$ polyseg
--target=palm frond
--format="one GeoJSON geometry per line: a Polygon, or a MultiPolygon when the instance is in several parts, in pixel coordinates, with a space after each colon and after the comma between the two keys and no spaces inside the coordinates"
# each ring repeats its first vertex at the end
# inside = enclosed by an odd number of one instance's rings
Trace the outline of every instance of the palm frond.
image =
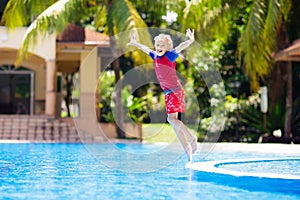
{"type": "Polygon", "coordinates": [[[145,23],[142,19],[138,12],[136,10],[128,0],[116,0],[112,7],[112,13],[114,22],[117,32],[117,33],[135,29],[136,28],[143,28],[147,27],[145,23]]]}
{"type": "Polygon", "coordinates": [[[157,13],[166,13],[167,8],[176,2],[181,1],[179,0],[175,0],[177,1],[171,0],[161,0],[157,1],[149,0],[142,0],[144,1],[138,0],[130,0],[130,1],[134,6],[134,7],[138,8],[146,13],[155,11],[157,13]]]}
{"type": "MultiPolygon", "coordinates": [[[[137,30],[139,37],[139,38],[143,40],[141,41],[143,44],[151,47],[152,46],[152,42],[151,37],[147,29],[147,26],[137,11],[133,6],[130,1],[126,0],[115,0],[115,3],[112,5],[111,10],[111,14],[110,16],[112,21],[113,19],[114,30],[114,34],[118,34],[124,32],[128,33],[128,32],[132,31],[137,30]]],[[[145,62],[145,60],[149,60],[150,61],[148,56],[143,53],[139,51],[138,51],[137,55],[133,57],[135,61],[136,64],[140,64],[145,62]]],[[[120,34],[121,38],[120,37],[118,41],[120,46],[125,47],[126,45],[129,41],[129,34],[120,34]]]]}
{"type": "Polygon", "coordinates": [[[104,28],[107,23],[107,13],[104,5],[100,5],[95,15],[95,20],[94,18],[95,23],[95,27],[98,29],[102,28],[103,30],[104,28]]]}
{"type": "Polygon", "coordinates": [[[38,36],[42,36],[45,38],[46,34],[51,34],[62,31],[73,17],[78,14],[85,5],[85,0],[60,0],[49,7],[37,17],[34,21],[28,28],[24,36],[23,41],[19,50],[18,54],[18,58],[15,64],[18,65],[21,61],[27,57],[28,53],[30,47],[34,48],[35,47],[38,36]]]}
{"type": "Polygon", "coordinates": [[[236,1],[223,1],[219,0],[215,1],[205,0],[200,1],[191,1],[187,3],[184,12],[183,19],[180,21],[183,21],[183,29],[194,28],[196,31],[198,38],[201,38],[203,41],[218,38],[224,40],[226,40],[229,34],[229,29],[230,25],[226,21],[233,15],[232,13],[239,9],[236,6],[236,1]]]}
{"type": "Polygon", "coordinates": [[[51,5],[57,1],[58,0],[50,0],[41,2],[40,0],[9,0],[5,8],[3,16],[1,22],[1,24],[3,24],[9,28],[12,29],[16,27],[20,27],[29,25],[32,20],[46,9],[51,5]]]}
{"type": "Polygon", "coordinates": [[[10,28],[20,27],[21,26],[25,26],[28,24],[30,17],[27,12],[26,9],[26,8],[21,1],[8,1],[8,2],[5,8],[2,18],[1,23],[10,28]]]}
{"type": "Polygon", "coordinates": [[[61,11],[64,9],[65,4],[67,4],[69,0],[62,0],[55,3],[51,6],[46,9],[43,13],[39,15],[36,19],[28,28],[23,38],[23,41],[19,50],[16,62],[15,64],[18,65],[22,60],[26,58],[28,54],[29,46],[31,45],[34,47],[36,44],[36,39],[39,34],[43,35],[44,36],[48,33],[53,33],[53,31],[57,29],[56,28],[61,11]]]}
{"type": "Polygon", "coordinates": [[[279,1],[281,13],[283,14],[285,22],[286,20],[287,22],[287,19],[289,16],[290,11],[292,7],[293,1],[291,0],[277,0],[279,1]]]}
{"type": "Polygon", "coordinates": [[[239,45],[239,55],[241,56],[240,60],[243,60],[245,68],[246,73],[250,79],[252,89],[257,90],[259,86],[259,79],[262,78],[270,72],[271,67],[270,63],[271,63],[270,53],[271,51],[270,47],[264,37],[265,26],[264,26],[267,15],[266,1],[256,0],[253,3],[252,9],[250,13],[248,23],[245,31],[241,38],[239,45]]]}
{"type": "Polygon", "coordinates": [[[263,80],[265,76],[269,74],[273,67],[271,56],[272,52],[276,49],[276,37],[281,21],[281,16],[286,14],[289,10],[290,6],[285,5],[290,3],[290,1],[282,3],[278,0],[262,1],[258,0],[254,1],[252,9],[246,30],[240,41],[239,52],[243,59],[245,67],[245,70],[250,79],[252,89],[257,90],[259,86],[259,79],[263,80]]]}
{"type": "Polygon", "coordinates": [[[273,51],[275,47],[276,43],[276,33],[279,28],[281,20],[281,14],[280,5],[278,0],[270,0],[269,3],[268,7],[268,11],[269,11],[267,15],[265,25],[263,37],[267,41],[267,45],[268,43],[272,52],[273,51]]]}

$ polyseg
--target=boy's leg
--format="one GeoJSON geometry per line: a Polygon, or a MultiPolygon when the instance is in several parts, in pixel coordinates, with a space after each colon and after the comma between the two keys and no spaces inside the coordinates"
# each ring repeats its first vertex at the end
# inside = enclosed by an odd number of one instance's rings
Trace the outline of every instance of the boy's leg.
{"type": "Polygon", "coordinates": [[[171,113],[173,114],[168,114],[168,121],[177,133],[178,132],[179,132],[188,138],[188,142],[189,140],[192,148],[192,154],[194,154],[197,150],[197,136],[193,135],[187,128],[182,121],[178,120],[177,115],[177,113],[171,113]]]}
{"type": "Polygon", "coordinates": [[[192,150],[188,143],[188,141],[186,139],[186,134],[184,130],[184,126],[186,128],[182,122],[177,118],[177,113],[171,113],[173,114],[168,114],[168,118],[167,119],[170,124],[173,128],[177,136],[185,151],[188,157],[189,162],[192,162],[192,150]]]}
{"type": "Polygon", "coordinates": [[[198,139],[196,135],[192,134],[187,128],[184,123],[180,120],[178,120],[178,123],[183,132],[186,136],[190,142],[192,149],[192,154],[194,154],[197,150],[197,143],[198,139]]]}

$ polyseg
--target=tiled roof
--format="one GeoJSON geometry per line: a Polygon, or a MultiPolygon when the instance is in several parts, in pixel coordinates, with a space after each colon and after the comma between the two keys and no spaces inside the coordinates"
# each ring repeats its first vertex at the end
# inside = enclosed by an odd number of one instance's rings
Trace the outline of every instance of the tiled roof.
{"type": "Polygon", "coordinates": [[[87,28],[83,28],[79,26],[72,24],[68,24],[64,31],[57,36],[57,42],[73,42],[92,43],[96,43],[94,44],[101,43],[106,43],[109,41],[109,37],[105,35],[95,31],[91,30],[87,28]]]}

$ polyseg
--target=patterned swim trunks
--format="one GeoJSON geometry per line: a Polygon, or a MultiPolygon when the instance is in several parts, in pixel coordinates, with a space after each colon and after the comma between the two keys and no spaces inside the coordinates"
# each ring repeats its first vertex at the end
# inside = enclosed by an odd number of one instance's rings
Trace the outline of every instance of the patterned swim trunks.
{"type": "Polygon", "coordinates": [[[177,90],[170,92],[172,93],[165,94],[165,101],[167,115],[168,114],[179,112],[185,112],[184,92],[184,90],[182,88],[177,90]]]}

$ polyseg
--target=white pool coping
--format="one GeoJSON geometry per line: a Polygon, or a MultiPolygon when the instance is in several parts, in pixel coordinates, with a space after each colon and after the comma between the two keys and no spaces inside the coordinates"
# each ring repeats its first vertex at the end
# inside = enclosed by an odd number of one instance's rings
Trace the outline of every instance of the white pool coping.
{"type": "Polygon", "coordinates": [[[270,143],[214,143],[203,143],[198,145],[198,150],[201,152],[205,151],[205,149],[209,149],[210,151],[219,152],[245,152],[258,153],[271,154],[269,155],[277,154],[289,156],[300,156],[300,144],[292,144],[270,143]],[[204,147],[206,146],[210,146],[208,148],[204,147]]]}
{"type": "Polygon", "coordinates": [[[268,154],[265,157],[240,159],[221,160],[213,161],[201,162],[191,163],[185,167],[195,170],[214,173],[230,175],[235,176],[248,176],[255,177],[289,179],[293,179],[300,180],[300,176],[294,175],[290,175],[271,173],[265,173],[243,172],[230,170],[216,167],[219,165],[251,162],[277,161],[282,160],[300,160],[300,144],[289,144],[267,143],[220,143],[212,144],[206,143],[208,144],[200,144],[199,147],[200,153],[205,153],[201,150],[209,149],[213,152],[218,152],[223,153],[227,152],[248,153],[268,154]],[[205,148],[205,145],[214,147],[209,148],[205,148]]]}
{"type": "Polygon", "coordinates": [[[245,172],[230,170],[216,167],[219,165],[228,164],[240,164],[252,162],[256,162],[277,161],[286,161],[299,160],[300,162],[300,157],[280,157],[276,158],[258,158],[238,159],[224,160],[212,161],[202,162],[190,163],[185,167],[194,170],[207,172],[236,176],[246,176],[264,178],[268,178],[287,179],[300,180],[300,176],[294,175],[281,174],[273,173],[265,173],[245,172]]]}

